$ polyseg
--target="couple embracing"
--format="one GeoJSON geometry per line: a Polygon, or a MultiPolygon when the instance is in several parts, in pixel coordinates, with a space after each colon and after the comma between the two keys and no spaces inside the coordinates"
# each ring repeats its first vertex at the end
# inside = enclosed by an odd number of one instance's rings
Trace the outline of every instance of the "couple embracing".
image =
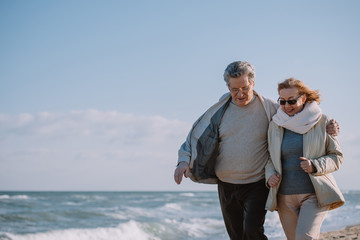
{"type": "Polygon", "coordinates": [[[223,217],[230,239],[266,239],[263,226],[265,219],[266,210],[277,211],[287,239],[318,239],[320,232],[320,228],[327,212],[344,204],[344,199],[331,173],[339,169],[343,161],[343,155],[336,137],[339,131],[338,124],[322,113],[319,106],[320,96],[318,91],[312,90],[299,80],[290,78],[278,84],[278,103],[261,95],[254,90],[255,82],[255,69],[249,62],[237,61],[228,65],[224,73],[224,79],[229,90],[219,101],[211,107],[195,122],[179,152],[178,163],[174,173],[175,182],[180,184],[183,176],[189,177],[196,182],[218,184],[218,193],[223,217]]]}

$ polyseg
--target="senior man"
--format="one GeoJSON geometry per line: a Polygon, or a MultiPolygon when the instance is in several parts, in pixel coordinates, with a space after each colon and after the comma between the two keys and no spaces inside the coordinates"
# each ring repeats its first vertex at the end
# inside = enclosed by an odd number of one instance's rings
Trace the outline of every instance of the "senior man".
{"type": "MultiPolygon", "coordinates": [[[[265,205],[268,193],[264,178],[265,177],[264,168],[269,158],[267,147],[267,132],[269,123],[279,106],[275,101],[264,97],[254,91],[255,79],[255,68],[247,61],[237,61],[228,65],[224,73],[224,79],[229,90],[220,100],[206,111],[194,124],[184,144],[180,147],[179,152],[178,164],[175,170],[174,177],[176,183],[180,184],[183,176],[190,177],[194,182],[209,183],[217,183],[220,204],[227,231],[231,240],[244,239],[266,239],[263,226],[266,214],[265,205]]],[[[330,126],[328,133],[336,133],[339,126],[335,123],[330,126]]]]}

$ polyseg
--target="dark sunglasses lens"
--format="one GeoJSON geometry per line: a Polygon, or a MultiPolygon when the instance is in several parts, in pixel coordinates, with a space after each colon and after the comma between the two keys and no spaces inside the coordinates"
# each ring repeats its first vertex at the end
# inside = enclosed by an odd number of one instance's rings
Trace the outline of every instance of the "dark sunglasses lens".
{"type": "Polygon", "coordinates": [[[298,101],[296,100],[286,100],[288,101],[284,100],[281,100],[279,101],[280,105],[285,105],[286,103],[287,102],[289,103],[287,104],[293,105],[298,101]]]}

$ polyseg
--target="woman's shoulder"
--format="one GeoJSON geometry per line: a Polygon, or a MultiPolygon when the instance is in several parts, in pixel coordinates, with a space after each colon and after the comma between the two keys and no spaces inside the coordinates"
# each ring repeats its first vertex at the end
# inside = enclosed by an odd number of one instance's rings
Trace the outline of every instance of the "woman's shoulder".
{"type": "Polygon", "coordinates": [[[318,128],[320,127],[321,129],[326,128],[326,127],[330,122],[331,118],[324,114],[322,114],[320,120],[316,123],[314,127],[318,128]]]}

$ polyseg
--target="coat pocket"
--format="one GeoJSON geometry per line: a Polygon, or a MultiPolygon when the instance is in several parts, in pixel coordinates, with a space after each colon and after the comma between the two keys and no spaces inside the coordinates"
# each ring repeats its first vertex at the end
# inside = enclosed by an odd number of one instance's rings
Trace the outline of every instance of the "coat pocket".
{"type": "Polygon", "coordinates": [[[345,200],[340,190],[337,185],[335,180],[331,174],[324,174],[326,175],[316,176],[310,175],[310,178],[313,184],[315,191],[319,204],[320,207],[329,206],[329,210],[331,210],[341,206],[345,203],[345,200]]]}

